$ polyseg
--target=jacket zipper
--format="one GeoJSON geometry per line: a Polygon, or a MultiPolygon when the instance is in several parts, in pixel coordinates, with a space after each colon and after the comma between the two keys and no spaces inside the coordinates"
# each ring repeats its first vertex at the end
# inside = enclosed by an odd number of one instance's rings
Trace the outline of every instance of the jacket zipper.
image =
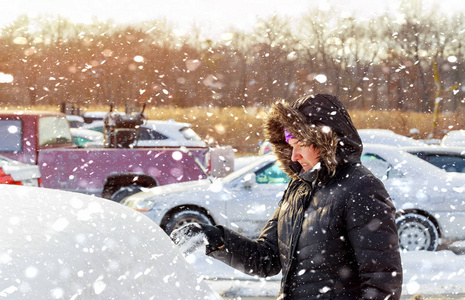
{"type": "Polygon", "coordinates": [[[310,183],[303,179],[298,175],[296,174],[299,180],[308,185],[310,191],[310,195],[308,199],[308,206],[306,201],[303,202],[301,215],[298,223],[297,234],[295,229],[291,235],[290,244],[291,248],[289,252],[289,261],[286,267],[285,279],[283,277],[281,288],[282,292],[285,293],[289,271],[295,258],[294,255],[298,240],[298,238],[302,230],[303,221],[305,217],[304,215],[307,208],[313,197],[314,191],[314,187],[315,183],[318,179],[319,175],[319,170],[317,170],[317,174],[315,180],[311,183],[310,183]],[[296,242],[293,241],[296,240],[296,242]]]}

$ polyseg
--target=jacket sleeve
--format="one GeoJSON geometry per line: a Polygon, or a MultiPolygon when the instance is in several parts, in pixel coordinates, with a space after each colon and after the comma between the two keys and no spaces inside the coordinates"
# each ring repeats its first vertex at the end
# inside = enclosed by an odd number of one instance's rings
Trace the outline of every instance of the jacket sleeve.
{"type": "Polygon", "coordinates": [[[364,299],[400,299],[402,283],[402,268],[398,242],[397,228],[395,222],[395,209],[389,196],[381,182],[372,176],[366,176],[364,180],[361,180],[354,189],[358,193],[352,193],[347,205],[346,218],[349,241],[352,245],[357,262],[362,283],[362,291],[364,299]]]}
{"type": "Polygon", "coordinates": [[[277,229],[279,211],[281,207],[278,207],[273,216],[269,219],[257,240],[253,240],[223,226],[217,226],[223,230],[225,246],[219,250],[211,248],[207,246],[207,255],[219,260],[236,269],[250,275],[256,275],[262,277],[272,276],[278,274],[281,270],[281,266],[279,257],[277,229]]]}

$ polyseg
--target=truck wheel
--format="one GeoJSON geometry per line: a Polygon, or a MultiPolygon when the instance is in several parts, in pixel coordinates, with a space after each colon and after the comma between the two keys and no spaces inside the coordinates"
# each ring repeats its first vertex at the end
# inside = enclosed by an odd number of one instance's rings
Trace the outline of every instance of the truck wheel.
{"type": "Polygon", "coordinates": [[[396,219],[396,223],[398,231],[400,248],[407,251],[421,250],[436,251],[438,246],[439,238],[439,234],[437,229],[433,222],[426,217],[425,216],[413,213],[408,213],[396,219]]]}
{"type": "Polygon", "coordinates": [[[129,185],[131,186],[126,186],[119,188],[116,192],[111,195],[110,200],[120,203],[127,197],[136,193],[140,192],[142,187],[137,185],[129,185]]]}
{"type": "Polygon", "coordinates": [[[206,224],[213,225],[211,220],[208,216],[201,212],[196,210],[188,209],[189,210],[184,210],[176,213],[171,216],[165,226],[165,231],[169,236],[172,231],[190,223],[202,223],[206,224]]]}

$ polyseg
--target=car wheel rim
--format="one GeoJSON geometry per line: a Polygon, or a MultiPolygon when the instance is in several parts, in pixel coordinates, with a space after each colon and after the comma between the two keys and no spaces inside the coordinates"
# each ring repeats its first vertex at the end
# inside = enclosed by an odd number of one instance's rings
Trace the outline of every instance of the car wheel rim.
{"type": "Polygon", "coordinates": [[[410,222],[402,225],[399,229],[399,237],[401,248],[408,251],[415,250],[427,250],[431,242],[431,237],[429,231],[427,227],[419,223],[415,222],[410,222]]]}

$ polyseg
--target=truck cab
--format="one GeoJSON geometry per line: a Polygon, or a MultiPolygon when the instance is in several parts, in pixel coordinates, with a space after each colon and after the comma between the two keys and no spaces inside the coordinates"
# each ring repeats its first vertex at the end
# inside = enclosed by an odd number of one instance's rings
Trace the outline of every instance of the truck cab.
{"type": "Polygon", "coordinates": [[[43,149],[62,148],[75,148],[72,137],[70,133],[69,125],[65,114],[53,112],[37,111],[24,113],[4,111],[0,113],[0,131],[4,138],[0,146],[0,152],[5,156],[18,161],[29,164],[38,164],[38,151],[43,149]]]}

